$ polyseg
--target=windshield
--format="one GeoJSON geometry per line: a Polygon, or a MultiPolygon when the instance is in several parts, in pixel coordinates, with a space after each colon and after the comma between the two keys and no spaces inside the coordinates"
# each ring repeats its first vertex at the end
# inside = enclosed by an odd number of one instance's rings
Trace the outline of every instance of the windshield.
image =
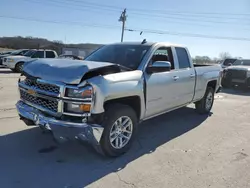
{"type": "Polygon", "coordinates": [[[29,57],[30,57],[37,51],[33,50],[30,50],[23,55],[29,57]]]}
{"type": "Polygon", "coordinates": [[[26,50],[16,50],[12,52],[11,55],[21,55],[25,53],[26,52],[28,51],[26,50]]]}
{"type": "Polygon", "coordinates": [[[228,66],[226,65],[232,64],[238,59],[225,59],[225,62],[224,60],[223,65],[228,66]]]}
{"type": "Polygon", "coordinates": [[[236,64],[236,66],[239,65],[250,66],[250,60],[237,60],[233,65],[235,66],[236,64]]]}
{"type": "Polygon", "coordinates": [[[107,45],[102,47],[93,53],[84,60],[94,61],[107,62],[108,62],[121,65],[125,67],[127,67],[134,70],[137,69],[143,57],[146,53],[150,47],[149,45],[139,45],[141,44],[136,45],[116,44],[114,45],[107,45]]]}
{"type": "Polygon", "coordinates": [[[3,55],[11,54],[11,52],[9,51],[7,52],[2,52],[2,56],[3,55]]]}

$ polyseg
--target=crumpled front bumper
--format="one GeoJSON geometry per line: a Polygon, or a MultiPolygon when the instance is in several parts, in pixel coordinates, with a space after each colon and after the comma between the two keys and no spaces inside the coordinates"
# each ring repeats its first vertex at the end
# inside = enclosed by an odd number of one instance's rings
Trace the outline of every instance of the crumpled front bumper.
{"type": "Polygon", "coordinates": [[[35,123],[33,124],[39,126],[42,128],[51,131],[56,140],[60,141],[64,141],[74,139],[78,139],[83,141],[87,141],[89,143],[94,146],[95,149],[99,152],[101,152],[99,147],[101,138],[104,128],[99,125],[95,124],[80,123],[76,123],[58,120],[52,117],[49,117],[44,114],[40,111],[28,105],[21,101],[18,101],[16,105],[17,110],[22,120],[29,120],[35,123]]]}

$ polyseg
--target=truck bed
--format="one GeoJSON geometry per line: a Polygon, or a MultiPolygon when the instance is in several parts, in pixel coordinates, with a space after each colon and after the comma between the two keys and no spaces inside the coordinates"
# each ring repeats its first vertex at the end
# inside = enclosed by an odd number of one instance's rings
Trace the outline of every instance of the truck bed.
{"type": "Polygon", "coordinates": [[[194,67],[198,67],[209,66],[213,66],[217,64],[193,64],[194,67]]]}
{"type": "Polygon", "coordinates": [[[217,64],[213,65],[196,65],[198,64],[194,65],[196,73],[196,84],[194,100],[198,100],[202,98],[205,92],[206,87],[203,86],[207,85],[208,78],[212,80],[217,80],[220,76],[220,71],[222,68],[218,65],[217,64]]]}

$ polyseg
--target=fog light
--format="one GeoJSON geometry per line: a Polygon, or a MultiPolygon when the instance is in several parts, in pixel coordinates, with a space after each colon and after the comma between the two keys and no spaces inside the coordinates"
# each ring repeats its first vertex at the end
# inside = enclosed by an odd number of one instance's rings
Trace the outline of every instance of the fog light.
{"type": "Polygon", "coordinates": [[[86,112],[90,112],[91,106],[91,104],[80,104],[66,103],[65,106],[65,112],[76,113],[82,114],[82,113],[86,112]]]}
{"type": "Polygon", "coordinates": [[[79,106],[80,110],[87,112],[89,112],[91,108],[91,105],[89,104],[82,104],[79,106]]]}

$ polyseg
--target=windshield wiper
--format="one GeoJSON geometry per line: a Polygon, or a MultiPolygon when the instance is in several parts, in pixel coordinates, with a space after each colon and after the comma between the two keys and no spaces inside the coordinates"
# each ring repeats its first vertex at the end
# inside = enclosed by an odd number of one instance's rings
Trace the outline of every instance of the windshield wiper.
{"type": "Polygon", "coordinates": [[[118,66],[124,69],[129,71],[134,70],[130,68],[122,65],[121,64],[117,64],[118,66]]]}

